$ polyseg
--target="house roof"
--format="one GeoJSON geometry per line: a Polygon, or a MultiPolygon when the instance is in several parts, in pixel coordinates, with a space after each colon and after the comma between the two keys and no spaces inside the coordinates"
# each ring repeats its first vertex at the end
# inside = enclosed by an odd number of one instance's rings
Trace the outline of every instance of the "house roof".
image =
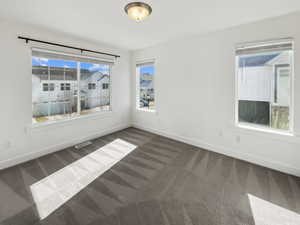
{"type": "Polygon", "coordinates": [[[85,72],[81,73],[81,79],[84,80],[89,79],[93,76],[94,78],[98,78],[97,81],[99,81],[106,77],[110,77],[108,75],[103,73],[99,71],[95,72],[87,71],[89,72],[85,72]]]}
{"type": "Polygon", "coordinates": [[[110,77],[106,74],[102,74],[101,72],[102,76],[101,75],[100,79],[96,80],[99,81],[106,77],[108,78],[110,77]]]}
{"type": "Polygon", "coordinates": [[[262,55],[246,56],[241,56],[239,59],[239,67],[254,67],[263,66],[270,61],[281,54],[277,53],[275,54],[262,55]]]}

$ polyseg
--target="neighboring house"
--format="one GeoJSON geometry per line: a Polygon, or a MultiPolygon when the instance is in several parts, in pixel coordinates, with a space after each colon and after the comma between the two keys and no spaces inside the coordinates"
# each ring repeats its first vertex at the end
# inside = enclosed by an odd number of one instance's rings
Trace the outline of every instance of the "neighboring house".
{"type": "Polygon", "coordinates": [[[142,74],[140,78],[140,95],[143,99],[152,100],[154,99],[154,94],[153,79],[153,75],[147,74],[142,74]]]}
{"type": "Polygon", "coordinates": [[[239,62],[238,75],[240,77],[238,85],[239,91],[239,100],[256,101],[260,101],[269,102],[276,105],[281,106],[288,106],[289,83],[289,79],[290,67],[288,57],[289,57],[285,52],[280,54],[263,55],[249,56],[241,57],[239,62]]]}
{"type": "MultiPolygon", "coordinates": [[[[33,113],[34,117],[38,117],[59,114],[71,113],[77,111],[77,99],[78,95],[77,72],[76,68],[67,68],[59,67],[51,68],[39,66],[34,66],[32,72],[33,73],[32,80],[33,90],[32,94],[33,106],[33,113]]],[[[101,106],[108,105],[110,102],[110,98],[109,75],[101,72],[92,72],[88,70],[81,70],[81,80],[80,84],[81,106],[82,109],[89,109],[101,106]]]]}
{"type": "Polygon", "coordinates": [[[289,123],[289,112],[290,78],[289,52],[284,52],[265,55],[241,56],[239,59],[238,73],[239,79],[238,78],[239,100],[239,117],[240,121],[250,122],[260,124],[269,125],[276,128],[287,128],[289,123]]]}
{"type": "Polygon", "coordinates": [[[89,73],[84,73],[81,77],[80,89],[82,93],[81,96],[82,108],[90,109],[99,106],[108,105],[110,101],[110,93],[109,80],[109,76],[106,74],[101,73],[103,72],[95,72],[91,74],[89,73]]]}

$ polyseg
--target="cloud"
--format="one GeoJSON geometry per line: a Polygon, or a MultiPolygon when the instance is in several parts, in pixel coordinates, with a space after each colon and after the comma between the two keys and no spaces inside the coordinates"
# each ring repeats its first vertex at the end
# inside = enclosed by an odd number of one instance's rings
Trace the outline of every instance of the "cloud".
{"type": "Polygon", "coordinates": [[[90,71],[96,71],[107,72],[108,70],[108,66],[99,64],[92,64],[92,66],[87,69],[90,71]]]}
{"type": "Polygon", "coordinates": [[[46,58],[39,58],[40,61],[44,62],[48,62],[48,59],[46,58]]]}
{"type": "Polygon", "coordinates": [[[99,64],[92,64],[92,66],[87,69],[91,71],[99,70],[101,67],[99,64]]]}
{"type": "Polygon", "coordinates": [[[34,65],[47,66],[48,61],[49,60],[45,58],[33,57],[32,57],[32,60],[34,65]]]}

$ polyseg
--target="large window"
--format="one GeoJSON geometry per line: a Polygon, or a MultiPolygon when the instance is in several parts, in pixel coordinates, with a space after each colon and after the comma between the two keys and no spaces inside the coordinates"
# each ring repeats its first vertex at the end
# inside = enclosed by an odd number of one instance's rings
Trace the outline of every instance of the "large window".
{"type": "Polygon", "coordinates": [[[33,123],[37,123],[61,119],[102,111],[106,111],[110,110],[110,89],[103,86],[110,83],[110,70],[112,63],[111,61],[102,61],[92,58],[85,58],[82,56],[71,56],[63,54],[39,50],[32,50],[32,107],[33,115],[32,119],[33,123]]]}
{"type": "Polygon", "coordinates": [[[155,111],[155,97],[154,78],[155,72],[154,63],[152,62],[146,62],[148,63],[143,63],[137,64],[136,68],[137,80],[137,108],[139,109],[143,109],[151,111],[155,111]]]}
{"type": "Polygon", "coordinates": [[[292,131],[292,92],[293,52],[292,40],[282,40],[277,42],[256,44],[257,45],[247,45],[238,47],[236,51],[236,63],[237,79],[236,83],[237,87],[236,117],[236,121],[240,124],[263,128],[264,127],[273,130],[292,131]]]}

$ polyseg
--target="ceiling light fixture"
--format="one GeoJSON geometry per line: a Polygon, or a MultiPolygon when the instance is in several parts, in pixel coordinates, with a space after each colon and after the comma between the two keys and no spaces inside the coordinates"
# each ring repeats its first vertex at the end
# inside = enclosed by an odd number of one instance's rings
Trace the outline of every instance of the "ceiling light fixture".
{"type": "Polygon", "coordinates": [[[141,21],[145,19],[151,14],[152,10],[151,6],[145,3],[141,2],[134,2],[127,4],[124,9],[126,10],[125,11],[128,15],[131,18],[137,21],[141,21]]]}

